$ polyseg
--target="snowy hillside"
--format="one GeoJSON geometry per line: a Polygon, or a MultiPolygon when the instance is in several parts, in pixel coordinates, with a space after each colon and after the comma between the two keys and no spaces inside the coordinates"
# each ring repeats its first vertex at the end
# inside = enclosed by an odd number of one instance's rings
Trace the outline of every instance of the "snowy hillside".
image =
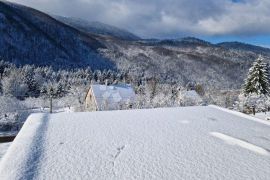
{"type": "Polygon", "coordinates": [[[66,24],[83,31],[88,33],[92,33],[102,35],[106,35],[118,38],[124,40],[138,40],[141,39],[137,36],[125,30],[106,24],[99,22],[90,22],[82,19],[70,17],[53,16],[56,18],[56,19],[66,24]]]}
{"type": "Polygon", "coordinates": [[[0,164],[0,179],[89,179],[208,179],[236,179],[240,180],[252,179],[269,180],[270,160],[270,138],[269,134],[270,128],[270,123],[263,121],[242,116],[215,107],[203,107],[169,108],[160,109],[104,112],[82,113],[35,114],[30,116],[0,164]]]}
{"type": "Polygon", "coordinates": [[[0,1],[0,60],[3,60],[11,62],[17,65],[28,64],[43,65],[49,65],[58,68],[66,68],[90,66],[94,69],[106,69],[114,67],[111,61],[105,58],[101,57],[97,51],[98,48],[105,48],[98,40],[60,22],[46,14],[31,8],[7,2],[8,1],[0,1]]]}
{"type": "Polygon", "coordinates": [[[130,43],[122,41],[118,41],[106,40],[106,46],[110,47],[101,51],[108,58],[114,60],[118,69],[128,70],[135,76],[139,76],[142,74],[147,77],[154,77],[163,82],[176,82],[182,84],[186,84],[189,82],[196,82],[205,86],[208,88],[219,88],[223,89],[236,88],[236,89],[240,88],[248,70],[252,63],[256,58],[258,54],[248,51],[243,51],[228,49],[195,39],[187,38],[182,40],[142,41],[130,43]]]}
{"type": "Polygon", "coordinates": [[[269,56],[270,54],[270,49],[268,48],[266,48],[258,46],[247,44],[239,42],[225,42],[217,44],[218,45],[226,48],[231,49],[246,51],[250,51],[256,53],[267,55],[269,56]]]}

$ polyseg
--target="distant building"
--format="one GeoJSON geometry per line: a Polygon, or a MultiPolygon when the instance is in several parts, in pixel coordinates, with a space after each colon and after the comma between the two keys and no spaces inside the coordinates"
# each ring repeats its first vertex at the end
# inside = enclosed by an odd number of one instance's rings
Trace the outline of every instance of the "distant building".
{"type": "Polygon", "coordinates": [[[135,93],[133,89],[130,85],[125,84],[115,85],[105,85],[93,84],[89,89],[85,99],[85,106],[86,110],[91,111],[115,110],[122,109],[128,109],[132,108],[133,105],[135,100],[135,93]]]}
{"type": "Polygon", "coordinates": [[[186,106],[195,106],[199,105],[203,103],[203,101],[200,95],[194,90],[181,90],[183,91],[179,91],[179,100],[181,105],[186,106]]]}

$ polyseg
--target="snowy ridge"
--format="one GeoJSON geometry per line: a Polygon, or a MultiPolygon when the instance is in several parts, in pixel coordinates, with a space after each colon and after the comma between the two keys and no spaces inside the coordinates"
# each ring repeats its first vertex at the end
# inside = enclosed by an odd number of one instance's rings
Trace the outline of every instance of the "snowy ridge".
{"type": "Polygon", "coordinates": [[[221,110],[222,111],[233,114],[234,115],[242,117],[250,120],[264,124],[270,126],[270,122],[262,120],[258,118],[247,115],[243,113],[231,110],[224,108],[214,105],[209,105],[209,107],[210,107],[221,110]]]}

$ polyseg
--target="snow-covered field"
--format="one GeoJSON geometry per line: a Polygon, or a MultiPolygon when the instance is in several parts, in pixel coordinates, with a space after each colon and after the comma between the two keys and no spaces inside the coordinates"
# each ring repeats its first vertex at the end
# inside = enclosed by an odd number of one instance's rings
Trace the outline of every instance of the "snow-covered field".
{"type": "Polygon", "coordinates": [[[28,119],[0,164],[0,179],[89,179],[208,179],[235,179],[239,180],[256,179],[270,179],[270,123],[255,119],[251,119],[212,106],[200,107],[168,108],[159,109],[103,112],[81,113],[32,114],[28,119]]]}

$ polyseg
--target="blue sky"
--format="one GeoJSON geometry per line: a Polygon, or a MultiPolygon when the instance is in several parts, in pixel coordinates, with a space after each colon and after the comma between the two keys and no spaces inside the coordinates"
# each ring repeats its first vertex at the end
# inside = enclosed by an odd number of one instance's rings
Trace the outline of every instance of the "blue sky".
{"type": "Polygon", "coordinates": [[[179,38],[187,36],[193,36],[214,42],[231,41],[239,41],[270,47],[270,0],[67,0],[11,0],[11,1],[26,5],[40,10],[52,14],[73,17],[77,17],[91,21],[98,21],[113,25],[125,29],[138,35],[144,38],[179,38]]]}

